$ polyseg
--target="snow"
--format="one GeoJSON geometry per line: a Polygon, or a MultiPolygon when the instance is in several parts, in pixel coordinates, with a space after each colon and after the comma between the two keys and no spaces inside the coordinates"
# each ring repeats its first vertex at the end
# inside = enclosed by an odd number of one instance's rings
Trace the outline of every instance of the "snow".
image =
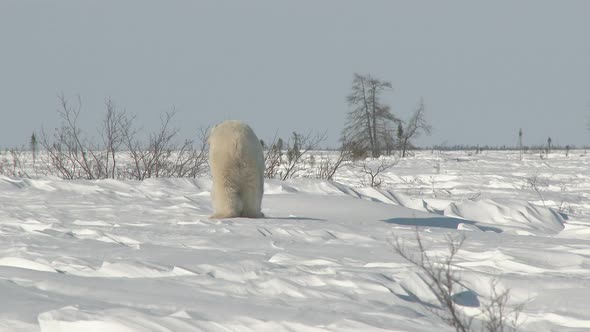
{"type": "Polygon", "coordinates": [[[581,151],[571,151],[569,157],[555,153],[544,159],[529,154],[520,162],[517,153],[491,152],[476,155],[463,152],[434,153],[426,151],[404,160],[383,175],[383,188],[365,188],[353,169],[343,169],[334,182],[303,178],[286,181],[266,180],[263,204],[264,219],[209,219],[211,179],[149,179],[144,181],[86,180],[67,181],[47,176],[31,179],[0,177],[0,331],[444,331],[453,331],[421,304],[435,299],[418,270],[395,253],[390,242],[396,237],[412,245],[417,225],[429,255],[444,254],[447,249],[446,234],[466,233],[466,241],[453,266],[460,272],[463,290],[454,296],[465,312],[474,312],[490,297],[490,283],[496,278],[500,286],[511,290],[511,304],[524,303],[520,331],[590,331],[590,311],[586,310],[590,289],[590,158],[581,151]],[[534,177],[536,188],[529,186],[534,177]]]}

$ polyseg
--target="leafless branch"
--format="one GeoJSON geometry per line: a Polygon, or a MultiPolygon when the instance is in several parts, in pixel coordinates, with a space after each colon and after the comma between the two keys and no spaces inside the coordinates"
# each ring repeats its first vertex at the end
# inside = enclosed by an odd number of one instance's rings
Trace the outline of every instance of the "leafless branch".
{"type": "Polygon", "coordinates": [[[424,101],[421,99],[419,102],[417,107],[412,116],[404,128],[402,125],[398,126],[398,138],[400,146],[401,154],[402,159],[406,156],[407,152],[412,146],[412,140],[418,137],[423,133],[427,134],[427,135],[431,133],[432,128],[427,122],[425,118],[425,110],[424,101]]]}
{"type": "Polygon", "coordinates": [[[319,163],[317,167],[316,174],[316,178],[321,179],[329,180],[333,180],[334,176],[338,170],[349,163],[353,159],[354,153],[354,147],[353,143],[346,143],[341,146],[335,159],[331,159],[329,156],[325,156],[319,163]]]}
{"type": "Polygon", "coordinates": [[[326,138],[326,134],[315,134],[309,133],[304,136],[293,131],[293,135],[287,146],[286,159],[283,169],[279,173],[280,179],[284,180],[295,177],[300,170],[304,161],[304,157],[310,150],[314,150],[318,148],[321,142],[323,142],[326,138]]]}
{"type": "MultiPolygon", "coordinates": [[[[424,307],[459,332],[473,331],[475,316],[469,316],[463,313],[456,302],[455,296],[460,288],[464,287],[454,264],[454,260],[464,243],[466,238],[463,233],[455,235],[447,235],[446,239],[447,245],[447,254],[441,256],[428,254],[418,230],[416,228],[415,237],[416,249],[411,252],[397,236],[391,243],[394,251],[407,261],[416,267],[424,276],[424,280],[438,301],[438,307],[426,306],[424,307]]],[[[498,291],[497,280],[493,280],[490,289],[490,296],[488,302],[482,306],[481,323],[482,330],[488,332],[496,332],[517,331],[519,315],[524,305],[509,306],[509,290],[498,291]]]]}
{"type": "Polygon", "coordinates": [[[379,176],[384,172],[396,165],[400,161],[396,158],[386,158],[383,157],[375,159],[368,158],[354,163],[353,166],[364,176],[359,178],[364,185],[368,185],[372,187],[379,187],[382,185],[383,179],[379,176]],[[366,180],[368,177],[368,183],[366,180]]]}

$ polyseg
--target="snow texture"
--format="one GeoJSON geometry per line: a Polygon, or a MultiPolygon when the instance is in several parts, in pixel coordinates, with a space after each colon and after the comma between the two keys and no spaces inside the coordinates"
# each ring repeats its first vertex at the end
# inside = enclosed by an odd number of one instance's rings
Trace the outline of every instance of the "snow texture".
{"type": "Polygon", "coordinates": [[[35,179],[0,177],[0,331],[175,331],[453,331],[420,304],[434,299],[419,271],[393,252],[390,239],[396,236],[412,244],[416,225],[430,254],[446,252],[445,234],[465,232],[467,239],[453,267],[461,274],[463,291],[454,297],[465,312],[476,312],[489,296],[490,280],[499,278],[500,286],[511,289],[511,302],[525,303],[520,331],[590,331],[590,312],[586,303],[590,297],[590,158],[580,153],[543,160],[530,155],[522,162],[513,154],[500,152],[472,156],[459,152],[440,154],[423,153],[403,161],[384,175],[383,189],[363,188],[352,170],[344,170],[335,182],[307,179],[286,181],[266,180],[263,210],[267,218],[210,219],[212,179],[150,179],[143,181],[67,181],[46,177],[35,179]],[[543,180],[536,190],[525,184],[532,175],[543,180]]]}

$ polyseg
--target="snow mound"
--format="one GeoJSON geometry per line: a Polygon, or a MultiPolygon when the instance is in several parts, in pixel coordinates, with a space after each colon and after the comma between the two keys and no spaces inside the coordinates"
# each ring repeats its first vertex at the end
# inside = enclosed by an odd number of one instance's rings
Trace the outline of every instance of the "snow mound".
{"type": "Polygon", "coordinates": [[[518,200],[492,199],[454,201],[432,198],[416,199],[394,191],[371,188],[361,188],[354,191],[354,196],[364,199],[372,200],[401,206],[416,210],[453,218],[465,219],[464,224],[453,228],[460,228],[468,230],[474,230],[469,226],[474,225],[481,229],[496,231],[505,231],[524,235],[557,234],[563,230],[565,222],[563,215],[553,209],[518,200]]]}
{"type": "Polygon", "coordinates": [[[486,200],[472,201],[467,200],[459,203],[452,203],[444,209],[444,215],[474,220],[485,224],[489,224],[507,229],[540,232],[551,234],[556,234],[564,229],[564,220],[562,216],[553,210],[526,202],[511,202],[487,199],[486,200]]]}
{"type": "Polygon", "coordinates": [[[56,270],[46,264],[19,257],[2,257],[0,260],[0,266],[4,266],[13,267],[32,270],[50,272],[56,272],[56,270]]]}
{"type": "Polygon", "coordinates": [[[356,190],[348,186],[332,181],[301,178],[291,179],[286,181],[272,180],[265,180],[265,195],[281,194],[286,193],[301,193],[314,194],[337,195],[346,195],[360,197],[356,190]]]}

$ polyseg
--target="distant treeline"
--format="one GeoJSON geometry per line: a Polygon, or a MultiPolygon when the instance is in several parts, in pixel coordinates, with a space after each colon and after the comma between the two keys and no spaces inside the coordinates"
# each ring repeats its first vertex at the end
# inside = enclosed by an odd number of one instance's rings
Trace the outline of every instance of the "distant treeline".
{"type": "MultiPolygon", "coordinates": [[[[518,151],[520,150],[518,146],[510,146],[504,145],[500,146],[478,145],[433,145],[435,146],[417,147],[416,146],[416,150],[429,150],[452,151],[467,151],[471,150],[476,151],[518,151]]],[[[560,150],[585,150],[590,148],[590,146],[581,146],[581,147],[574,145],[551,145],[551,151],[560,150]]],[[[523,146],[522,149],[524,152],[531,151],[543,151],[547,150],[547,145],[533,145],[531,146],[523,146]]]]}
{"type": "MultiPolygon", "coordinates": [[[[519,151],[519,147],[515,146],[508,146],[504,145],[500,146],[478,145],[436,145],[432,146],[416,146],[412,150],[425,151],[433,150],[442,151],[511,151],[519,151]]],[[[560,150],[586,150],[590,149],[590,146],[562,145],[551,145],[551,151],[560,150]]],[[[534,145],[532,146],[523,146],[523,152],[542,151],[548,150],[546,145],[534,145]]],[[[321,150],[330,151],[337,151],[339,148],[330,147],[326,147],[321,150]]]]}

